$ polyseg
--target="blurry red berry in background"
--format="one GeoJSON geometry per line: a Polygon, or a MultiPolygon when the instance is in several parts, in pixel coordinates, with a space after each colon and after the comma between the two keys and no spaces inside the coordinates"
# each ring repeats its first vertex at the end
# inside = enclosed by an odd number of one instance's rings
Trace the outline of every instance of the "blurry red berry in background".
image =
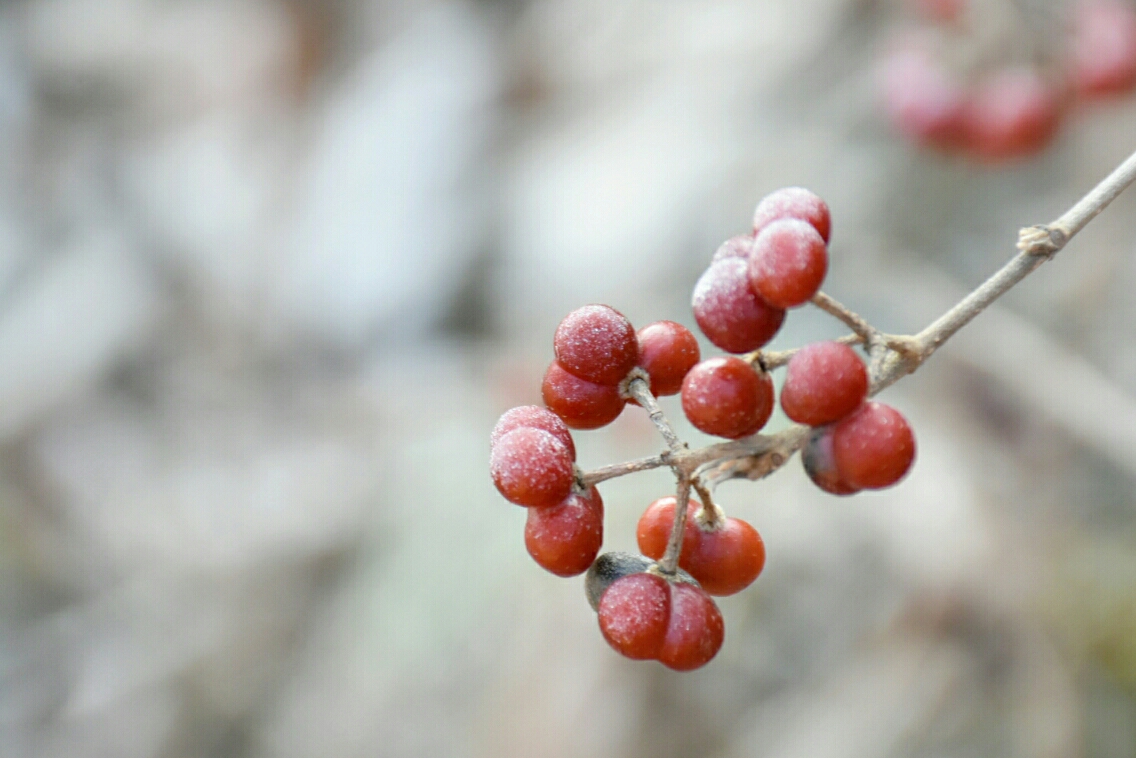
{"type": "Polygon", "coordinates": [[[1074,5],[1070,59],[1072,83],[1077,93],[1085,97],[1109,96],[1129,91],[1136,85],[1136,8],[1118,0],[1082,0],[1074,5]]]}

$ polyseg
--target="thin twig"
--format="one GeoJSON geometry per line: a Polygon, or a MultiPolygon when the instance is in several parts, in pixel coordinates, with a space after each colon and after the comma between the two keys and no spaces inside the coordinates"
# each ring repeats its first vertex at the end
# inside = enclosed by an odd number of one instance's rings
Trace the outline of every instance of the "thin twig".
{"type": "Polygon", "coordinates": [[[627,394],[648,412],[648,416],[666,442],[668,449],[672,452],[677,452],[687,448],[686,444],[680,440],[650,390],[649,380],[644,372],[639,368],[640,375],[635,375],[627,381],[627,394]]]}
{"type": "Polygon", "coordinates": [[[880,333],[860,315],[849,309],[838,301],[823,292],[817,292],[811,301],[816,307],[838,319],[846,325],[859,337],[860,341],[870,345],[880,337],[880,333]]]}
{"type": "Polygon", "coordinates": [[[677,488],[676,503],[671,533],[666,549],[658,564],[660,572],[669,575],[675,575],[685,532],[685,521],[692,481],[684,475],[679,477],[677,488]]]}

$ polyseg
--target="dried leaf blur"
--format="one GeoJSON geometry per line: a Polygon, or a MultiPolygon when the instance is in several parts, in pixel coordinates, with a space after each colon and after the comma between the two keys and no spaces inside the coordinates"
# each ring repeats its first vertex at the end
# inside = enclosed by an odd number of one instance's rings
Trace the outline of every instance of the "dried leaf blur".
{"type": "MultiPolygon", "coordinates": [[[[442,756],[647,757],[1107,756],[1136,755],[1136,241],[1136,189],[1123,196],[1062,252],[884,398],[911,418],[920,448],[913,474],[895,489],[839,500],[812,487],[796,462],[765,482],[725,484],[720,503],[763,533],[770,560],[754,588],[721,602],[727,625],[725,648],[707,668],[685,675],[619,658],[603,642],[578,580],[557,580],[530,562],[521,539],[525,513],[495,493],[487,474],[488,430],[506,407],[536,401],[558,319],[582,303],[609,302],[639,326],[665,317],[691,325],[689,291],[720,241],[745,230],[756,201],[777,186],[806,185],[833,207],[832,262],[825,289],[889,332],[914,332],[1012,255],[1018,227],[1053,219],[1136,148],[1136,95],[1079,106],[1041,155],[992,165],[911,145],[889,125],[876,90],[880,52],[912,16],[900,0],[331,0],[17,0],[0,10],[0,755],[87,758],[442,756]]],[[[657,470],[601,485],[607,511],[605,549],[633,549],[637,515],[672,484],[657,470]]],[[[576,434],[583,467],[652,454],[662,446],[645,418],[629,411],[608,430],[576,434]]],[[[806,308],[792,313],[775,348],[844,333],[830,317],[806,308]]],[[[1065,6],[1033,0],[1017,5],[1059,37],[1065,6]]],[[[662,403],[687,437],[698,441],[672,398],[662,403]]]]}

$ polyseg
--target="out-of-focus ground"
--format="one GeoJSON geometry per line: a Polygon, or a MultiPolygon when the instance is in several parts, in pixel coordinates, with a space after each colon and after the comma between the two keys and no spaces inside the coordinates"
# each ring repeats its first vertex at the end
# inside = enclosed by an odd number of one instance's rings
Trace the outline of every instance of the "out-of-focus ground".
{"type": "MultiPolygon", "coordinates": [[[[884,398],[911,418],[921,447],[913,474],[892,490],[839,500],[812,488],[795,462],[767,481],[722,486],[721,504],[762,531],[770,559],[757,585],[720,603],[728,623],[725,647],[707,668],[687,676],[617,657],[601,639],[578,580],[558,580],[535,567],[522,547],[523,511],[498,497],[487,475],[488,431],[504,408],[534,401],[560,316],[584,302],[610,302],[639,325],[667,317],[692,325],[688,294],[719,241],[744,230],[756,200],[779,185],[807,185],[832,204],[835,232],[827,290],[891,332],[915,331],[1010,256],[1018,227],[1054,218],[1136,147],[1136,97],[1077,111],[1046,154],[997,169],[919,151],[892,134],[875,101],[875,53],[897,16],[892,4],[862,0],[507,0],[475,2],[25,0],[0,6],[0,755],[16,758],[530,756],[1029,757],[1136,755],[1136,190],[1122,197],[1067,248],[884,398]]],[[[606,549],[633,549],[637,515],[672,484],[654,471],[605,484],[606,549]]],[[[661,446],[645,419],[630,411],[608,430],[576,435],[585,468],[652,453],[661,446]]],[[[775,347],[841,334],[829,317],[794,311],[775,347]]]]}

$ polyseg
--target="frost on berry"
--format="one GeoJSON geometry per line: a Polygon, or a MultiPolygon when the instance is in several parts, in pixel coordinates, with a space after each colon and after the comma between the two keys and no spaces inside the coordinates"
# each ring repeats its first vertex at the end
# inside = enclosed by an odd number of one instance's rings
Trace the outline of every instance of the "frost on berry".
{"type": "Polygon", "coordinates": [[[554,337],[554,348],[556,359],[565,370],[577,377],[597,384],[618,385],[637,364],[638,348],[635,332],[631,324],[622,314],[606,305],[588,305],[572,311],[559,324],[554,337]]]}
{"type": "Polygon", "coordinates": [[[639,366],[646,371],[650,379],[650,391],[657,397],[677,394],[681,389],[684,377],[700,358],[700,351],[696,338],[687,328],[673,321],[659,321],[644,327],[637,332],[639,347],[639,366]]]}
{"type": "Polygon", "coordinates": [[[568,427],[582,430],[599,428],[611,422],[621,414],[626,402],[615,385],[598,384],[579,378],[565,370],[558,362],[553,361],[546,372],[542,384],[542,397],[547,407],[563,420],[568,427]]]}
{"type": "Polygon", "coordinates": [[[620,551],[613,551],[599,556],[588,570],[585,579],[585,593],[589,604],[593,610],[598,610],[600,599],[608,587],[619,578],[646,571],[653,561],[641,555],[636,555],[620,551]]]}
{"type": "Polygon", "coordinates": [[[828,256],[824,240],[812,225],[799,219],[787,218],[769,222],[757,235],[748,263],[748,271],[751,287],[759,297],[772,306],[784,309],[800,306],[809,301],[820,288],[827,271],[828,256]]]}
{"type": "Polygon", "coordinates": [[[816,427],[836,422],[853,412],[867,397],[869,389],[869,377],[866,367],[852,348],[837,342],[827,341],[808,345],[799,350],[789,361],[780,396],[780,403],[787,416],[794,421],[816,427]]]}
{"type": "Polygon", "coordinates": [[[569,495],[574,479],[573,464],[567,448],[553,435],[538,429],[522,427],[501,436],[491,450],[490,469],[495,486],[508,501],[528,507],[548,507],[556,505],[569,495]]]}
{"type": "Polygon", "coordinates": [[[916,450],[914,435],[905,418],[895,409],[880,402],[866,402],[857,411],[833,427],[833,460],[842,478],[851,485],[866,489],[884,488],[895,484],[906,474],[914,460],[916,450]]]}
{"type": "Polygon", "coordinates": [[[662,648],[659,652],[658,659],[669,668],[680,671],[687,671],[699,668],[707,663],[717,654],[724,640],[724,621],[715,603],[704,590],[696,586],[685,584],[671,584],[671,614],[662,648]]]}
{"type": "Polygon", "coordinates": [[[760,298],[750,286],[747,260],[743,258],[724,258],[712,264],[699,279],[693,291],[692,304],[694,315],[700,329],[715,346],[728,353],[743,353],[762,347],[774,337],[781,326],[785,315],[784,310],[773,307],[760,298]]]}
{"type": "Polygon", "coordinates": [[[559,417],[548,409],[530,405],[516,407],[508,410],[500,417],[491,434],[490,442],[492,447],[500,437],[517,428],[526,427],[540,429],[553,435],[567,447],[570,457],[574,461],[576,457],[576,451],[569,429],[559,417]]]}
{"type": "Polygon", "coordinates": [[[768,420],[772,412],[774,397],[772,381],[766,373],[757,371],[744,361],[731,355],[706,360],[695,366],[687,375],[682,387],[682,407],[689,421],[702,432],[731,439],[739,439],[756,433],[768,420]]]}
{"type": "Polygon", "coordinates": [[[617,580],[604,592],[599,602],[598,617],[601,631],[605,639],[617,651],[630,659],[641,660],[657,658],[668,635],[668,625],[671,615],[671,588],[668,582],[657,575],[646,573],[637,573],[617,580]]]}
{"type": "Polygon", "coordinates": [[[775,191],[761,200],[755,210],[753,220],[753,230],[756,235],[766,226],[774,221],[789,218],[798,219],[809,223],[815,228],[825,243],[829,242],[831,231],[831,217],[829,209],[824,200],[809,190],[799,187],[787,187],[775,191]]]}
{"type": "Polygon", "coordinates": [[[721,244],[712,257],[711,264],[725,258],[748,258],[750,252],[752,248],[754,237],[751,233],[746,235],[738,235],[730,238],[721,244]]]}
{"type": "Polygon", "coordinates": [[[860,488],[850,484],[841,476],[836,467],[832,449],[832,427],[824,427],[813,431],[800,452],[804,468],[811,481],[822,490],[834,495],[850,495],[859,492],[860,488]]]}
{"type": "Polygon", "coordinates": [[[572,493],[558,505],[550,508],[529,509],[524,533],[526,548],[536,563],[557,576],[568,577],[583,573],[592,565],[602,545],[603,537],[603,502],[594,486],[585,494],[572,493]]]}

